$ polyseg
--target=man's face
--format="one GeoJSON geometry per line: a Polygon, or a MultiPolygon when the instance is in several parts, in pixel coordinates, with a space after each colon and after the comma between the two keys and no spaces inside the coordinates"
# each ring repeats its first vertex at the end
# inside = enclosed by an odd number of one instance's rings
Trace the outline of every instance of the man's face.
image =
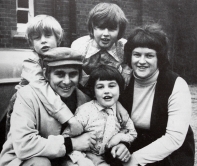
{"type": "Polygon", "coordinates": [[[34,50],[39,54],[41,55],[50,49],[53,48],[57,47],[57,40],[53,32],[44,32],[41,34],[37,34],[35,33],[32,38],[33,38],[33,42],[32,42],[34,50]]]}
{"type": "Polygon", "coordinates": [[[59,66],[59,67],[52,68],[52,69],[48,76],[49,82],[50,85],[55,92],[59,95],[64,98],[66,98],[70,97],[75,89],[77,88],[79,80],[79,69],[74,67],[63,66],[59,66]]]}

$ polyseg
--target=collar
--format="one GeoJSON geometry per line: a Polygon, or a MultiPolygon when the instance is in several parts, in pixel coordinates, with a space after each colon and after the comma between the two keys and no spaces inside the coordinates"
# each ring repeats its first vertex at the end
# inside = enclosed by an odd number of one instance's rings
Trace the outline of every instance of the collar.
{"type": "MultiPolygon", "coordinates": [[[[98,46],[98,45],[94,39],[91,39],[88,45],[88,48],[86,54],[86,58],[88,58],[97,53],[102,49],[98,46]]],[[[115,43],[111,46],[113,47],[111,47],[105,51],[107,52],[111,55],[117,60],[118,60],[117,58],[117,54],[116,47],[117,43],[115,43]]]]}
{"type": "Polygon", "coordinates": [[[133,73],[133,75],[135,78],[135,82],[140,85],[143,86],[148,86],[155,83],[157,80],[159,74],[159,70],[157,69],[152,75],[147,78],[143,79],[139,78],[133,73]]]}
{"type": "MultiPolygon", "coordinates": [[[[94,99],[94,103],[98,111],[104,111],[102,110],[106,108],[102,106],[101,106],[96,99],[95,101],[94,99]]],[[[113,111],[115,116],[116,114],[116,103],[110,107],[113,111]]]]}

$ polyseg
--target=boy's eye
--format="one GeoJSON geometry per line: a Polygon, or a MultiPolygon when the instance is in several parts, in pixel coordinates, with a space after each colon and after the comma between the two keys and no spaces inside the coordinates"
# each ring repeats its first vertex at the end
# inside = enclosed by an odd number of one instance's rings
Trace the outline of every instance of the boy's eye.
{"type": "Polygon", "coordinates": [[[34,35],[32,36],[33,40],[38,40],[40,37],[40,35],[34,35]]]}
{"type": "Polygon", "coordinates": [[[46,33],[45,36],[52,36],[52,34],[50,33],[46,33]]]}
{"type": "Polygon", "coordinates": [[[117,25],[110,25],[107,27],[110,31],[114,31],[118,29],[117,25]]]}
{"type": "Polygon", "coordinates": [[[94,28],[97,28],[103,30],[107,28],[109,31],[113,31],[117,30],[118,26],[115,24],[111,24],[106,23],[99,25],[94,28]]]}

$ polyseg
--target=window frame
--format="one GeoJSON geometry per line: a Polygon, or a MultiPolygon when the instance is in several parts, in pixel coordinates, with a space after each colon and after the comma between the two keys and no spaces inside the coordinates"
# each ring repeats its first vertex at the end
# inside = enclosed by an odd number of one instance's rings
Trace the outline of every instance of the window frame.
{"type": "MultiPolygon", "coordinates": [[[[28,0],[28,8],[22,8],[18,7],[18,0],[16,0],[16,12],[19,11],[28,11],[28,21],[32,19],[31,18],[35,17],[34,16],[34,0],[28,0]]],[[[25,36],[25,32],[27,27],[27,23],[18,23],[18,20],[16,26],[17,28],[15,37],[16,36],[20,37],[20,36],[24,37],[25,36]]]]}

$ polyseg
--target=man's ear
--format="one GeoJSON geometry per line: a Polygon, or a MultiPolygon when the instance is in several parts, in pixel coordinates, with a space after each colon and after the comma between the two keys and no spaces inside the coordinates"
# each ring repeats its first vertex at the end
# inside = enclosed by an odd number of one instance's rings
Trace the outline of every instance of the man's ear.
{"type": "Polygon", "coordinates": [[[48,81],[48,78],[46,72],[46,67],[44,67],[43,70],[43,75],[46,81],[48,81]]]}

